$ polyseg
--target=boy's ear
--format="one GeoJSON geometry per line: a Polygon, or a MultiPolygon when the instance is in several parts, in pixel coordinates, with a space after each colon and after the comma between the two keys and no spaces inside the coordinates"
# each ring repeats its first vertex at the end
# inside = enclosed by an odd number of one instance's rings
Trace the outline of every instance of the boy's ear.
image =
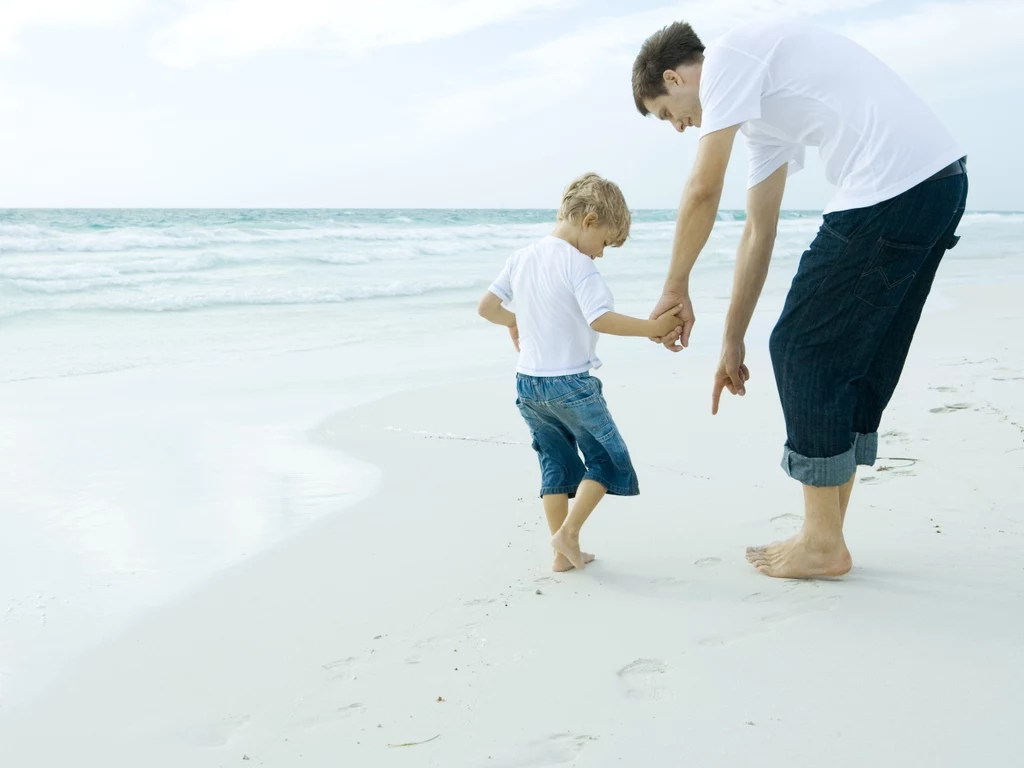
{"type": "Polygon", "coordinates": [[[592,228],[599,225],[599,218],[597,214],[593,212],[590,212],[585,215],[581,222],[582,229],[587,229],[592,228]]]}

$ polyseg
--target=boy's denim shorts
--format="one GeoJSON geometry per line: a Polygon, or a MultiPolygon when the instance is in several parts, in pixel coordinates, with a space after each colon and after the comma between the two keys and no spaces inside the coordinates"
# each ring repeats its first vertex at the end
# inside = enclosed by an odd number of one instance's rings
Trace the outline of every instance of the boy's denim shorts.
{"type": "Polygon", "coordinates": [[[532,446],[538,455],[542,475],[540,495],[568,494],[572,498],[583,479],[590,479],[604,486],[611,495],[630,496],[639,494],[638,481],[625,444],[608,410],[600,380],[586,372],[572,375],[552,377],[535,377],[517,374],[517,405],[532,433],[532,446]]]}

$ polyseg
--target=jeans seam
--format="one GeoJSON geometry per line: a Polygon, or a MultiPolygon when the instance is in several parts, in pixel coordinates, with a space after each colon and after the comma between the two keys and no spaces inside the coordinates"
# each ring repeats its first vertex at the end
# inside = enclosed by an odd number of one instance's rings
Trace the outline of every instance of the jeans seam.
{"type": "MultiPolygon", "coordinates": [[[[873,222],[877,220],[877,216],[883,213],[899,196],[897,196],[881,202],[872,207],[877,209],[873,213],[867,220],[863,221],[851,235],[847,236],[840,233],[832,227],[823,219],[823,224],[829,231],[848,244],[854,240],[858,239],[861,235],[873,222]]],[[[828,215],[832,215],[843,212],[839,211],[828,215]]],[[[863,209],[851,209],[854,210],[865,210],[863,209]]]]}

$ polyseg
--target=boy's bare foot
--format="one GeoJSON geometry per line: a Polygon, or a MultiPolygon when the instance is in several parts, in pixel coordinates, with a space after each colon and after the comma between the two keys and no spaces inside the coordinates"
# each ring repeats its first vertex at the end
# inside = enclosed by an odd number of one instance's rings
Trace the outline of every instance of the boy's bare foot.
{"type": "MultiPolygon", "coordinates": [[[[572,564],[565,556],[560,553],[556,552],[552,570],[555,572],[564,572],[575,568],[572,564]]],[[[584,564],[588,564],[594,561],[595,557],[592,553],[581,552],[584,564]]]]}
{"type": "Polygon", "coordinates": [[[852,565],[852,559],[842,537],[835,541],[826,543],[810,539],[801,533],[787,540],[760,547],[751,547],[747,549],[747,560],[760,572],[771,577],[797,579],[840,576],[850,572],[852,565]]]}
{"type": "Polygon", "coordinates": [[[579,546],[578,532],[575,534],[566,533],[564,526],[553,535],[551,542],[556,552],[562,555],[576,568],[582,570],[586,566],[579,546]]]}

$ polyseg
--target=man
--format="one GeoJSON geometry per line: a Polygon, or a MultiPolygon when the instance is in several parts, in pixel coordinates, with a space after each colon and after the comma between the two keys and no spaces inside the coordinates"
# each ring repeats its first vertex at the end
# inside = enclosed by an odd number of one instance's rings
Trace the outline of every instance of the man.
{"type": "Polygon", "coordinates": [[[802,169],[806,146],[818,147],[828,179],[839,188],[825,210],[822,225],[803,257],[770,341],[770,351],[787,429],[782,468],[803,485],[805,514],[802,531],[787,541],[747,549],[747,558],[762,574],[789,579],[844,575],[853,564],[842,533],[857,466],[875,463],[879,422],[898,381],[937,268],[945,251],[956,243],[955,231],[964,210],[967,194],[966,157],[927,105],[880,60],[843,36],[797,22],[756,22],[734,29],[707,50],[689,25],[675,22],[646,40],[633,66],[633,92],[638,110],[671,123],[680,133],[691,127],[701,130],[697,156],[680,205],[670,268],[662,297],[651,316],[683,304],[683,331],[660,340],[675,352],[687,346],[694,319],[688,288],[690,272],[715,222],[727,166],[737,131],[746,135],[750,154],[746,223],[738,250],[733,290],[714,387],[712,411],[716,414],[722,391],[745,395],[744,337],[766,277],[787,175],[802,169]]]}

